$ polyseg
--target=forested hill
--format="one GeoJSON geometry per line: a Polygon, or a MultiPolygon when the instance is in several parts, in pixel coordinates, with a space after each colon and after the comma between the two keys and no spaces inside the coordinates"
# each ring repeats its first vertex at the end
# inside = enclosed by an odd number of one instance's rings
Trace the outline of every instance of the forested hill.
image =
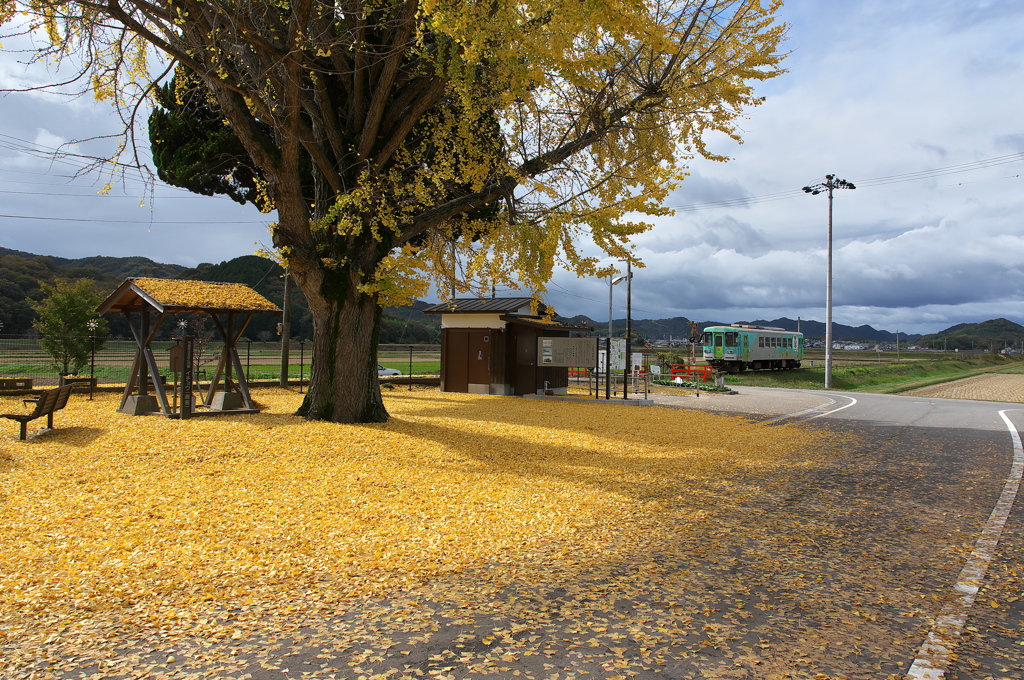
{"type": "MultiPolygon", "coordinates": [[[[204,263],[193,269],[184,270],[177,278],[242,283],[248,285],[281,308],[284,296],[284,269],[276,263],[265,258],[249,255],[216,264],[204,263]]],[[[427,303],[417,303],[411,307],[385,308],[382,321],[380,344],[424,344],[440,342],[439,323],[436,319],[418,312],[427,303]]],[[[307,339],[312,337],[312,317],[305,298],[300,289],[292,284],[291,335],[296,338],[307,339]]],[[[258,315],[245,333],[248,337],[254,340],[277,336],[273,332],[280,317],[269,315],[258,315]]]]}
{"type": "MultiPolygon", "coordinates": [[[[99,256],[75,259],[46,256],[0,247],[0,323],[4,323],[0,333],[17,335],[30,332],[35,313],[29,305],[28,298],[39,301],[42,297],[40,282],[51,283],[57,278],[94,280],[97,291],[105,295],[109,294],[128,277],[144,277],[188,279],[243,283],[252,287],[280,307],[283,301],[283,269],[272,261],[256,256],[243,256],[217,264],[205,263],[191,269],[180,265],[160,263],[144,257],[113,257],[99,256]]],[[[439,343],[438,319],[419,312],[427,303],[419,303],[409,307],[384,309],[380,343],[439,343]]],[[[312,337],[312,322],[304,296],[296,286],[292,286],[292,338],[307,339],[312,337]]],[[[245,334],[251,340],[276,339],[275,327],[280,318],[269,313],[255,316],[245,334]]],[[[110,320],[112,334],[128,336],[129,332],[121,319],[112,314],[110,320]]],[[[162,334],[169,334],[175,320],[167,319],[162,334]]]]}
{"type": "Polygon", "coordinates": [[[100,256],[77,259],[51,257],[0,247],[0,320],[3,324],[2,334],[22,334],[30,331],[35,314],[28,302],[28,298],[39,301],[42,297],[40,282],[51,283],[57,278],[94,280],[97,290],[105,294],[111,292],[128,276],[148,276],[164,278],[177,278],[186,268],[179,265],[159,263],[144,257],[117,258],[100,256]]]}
{"type": "Polygon", "coordinates": [[[1021,348],[1024,344],[1024,326],[1003,318],[998,318],[980,323],[972,324],[966,323],[958,324],[932,335],[924,336],[918,340],[919,343],[931,347],[953,350],[988,349],[998,351],[1004,348],[1021,348]]]}

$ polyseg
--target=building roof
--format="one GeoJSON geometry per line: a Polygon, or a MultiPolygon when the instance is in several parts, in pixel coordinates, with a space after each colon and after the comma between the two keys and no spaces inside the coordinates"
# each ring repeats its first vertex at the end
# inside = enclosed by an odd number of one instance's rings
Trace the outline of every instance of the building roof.
{"type": "Polygon", "coordinates": [[[535,316],[509,315],[505,315],[500,318],[506,322],[549,330],[554,330],[576,332],[588,332],[594,330],[590,327],[584,326],[564,322],[560,322],[553,319],[535,316]]]}
{"type": "Polygon", "coordinates": [[[98,307],[98,313],[117,312],[150,308],[160,312],[178,313],[183,312],[204,312],[215,313],[238,312],[248,313],[263,312],[281,312],[278,307],[245,284],[150,278],[128,278],[98,307]]]}
{"type": "Polygon", "coordinates": [[[497,314],[503,321],[552,330],[560,330],[578,332],[591,331],[590,327],[571,324],[544,317],[548,307],[538,301],[538,315],[517,312],[525,308],[529,309],[533,299],[529,297],[518,297],[516,298],[469,298],[457,299],[449,303],[442,303],[425,308],[422,312],[430,314],[497,314]]]}
{"type": "MultiPolygon", "coordinates": [[[[456,313],[460,314],[471,313],[508,314],[516,312],[525,307],[529,307],[534,299],[528,297],[518,297],[514,298],[466,298],[456,299],[450,302],[444,302],[425,308],[423,312],[429,314],[435,314],[456,313]]],[[[542,303],[538,303],[538,310],[542,311],[546,308],[542,303]]]]}

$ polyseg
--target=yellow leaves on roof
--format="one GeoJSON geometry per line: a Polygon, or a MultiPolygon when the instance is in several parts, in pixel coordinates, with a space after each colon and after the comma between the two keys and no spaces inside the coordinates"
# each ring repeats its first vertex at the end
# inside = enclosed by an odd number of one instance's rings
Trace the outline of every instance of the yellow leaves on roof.
{"type": "Polygon", "coordinates": [[[539,317],[535,318],[529,318],[528,320],[532,323],[544,325],[561,326],[565,325],[564,322],[560,322],[550,317],[539,317]]]}
{"type": "Polygon", "coordinates": [[[242,284],[215,282],[150,278],[134,278],[132,282],[165,307],[180,307],[200,309],[217,309],[247,311],[277,311],[277,306],[249,287],[242,284]]]}

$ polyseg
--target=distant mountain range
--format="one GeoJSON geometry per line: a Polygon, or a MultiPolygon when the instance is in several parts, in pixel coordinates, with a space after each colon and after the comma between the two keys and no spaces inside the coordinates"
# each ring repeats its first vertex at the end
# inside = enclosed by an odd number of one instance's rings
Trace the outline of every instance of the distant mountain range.
{"type": "MultiPolygon", "coordinates": [[[[195,268],[156,262],[146,257],[113,257],[99,256],[73,259],[41,255],[0,247],[0,320],[3,334],[29,333],[34,314],[26,298],[41,299],[40,280],[48,283],[57,278],[87,278],[97,281],[97,290],[111,292],[127,277],[179,278],[244,283],[279,305],[283,302],[283,269],[274,262],[255,256],[242,256],[218,264],[204,263],[195,268]]],[[[978,324],[958,324],[933,335],[900,334],[900,340],[934,348],[965,349],[1024,347],[1024,326],[1000,317],[978,324]]],[[[381,343],[437,343],[440,339],[439,317],[421,312],[429,303],[417,302],[409,306],[385,308],[381,334],[381,343]]],[[[684,316],[664,319],[632,319],[632,328],[643,337],[652,340],[687,339],[691,333],[690,320],[684,316]]],[[[895,342],[897,334],[865,325],[856,327],[833,323],[833,339],[877,343],[895,342]]],[[[825,338],[825,323],[812,320],[795,320],[783,317],[771,320],[736,321],[803,332],[808,338],[825,338]]],[[[295,338],[311,338],[312,320],[302,292],[293,287],[292,331],[295,338]]],[[[595,334],[606,334],[609,322],[579,315],[572,317],[558,317],[562,321],[593,328],[595,334]]],[[[270,334],[278,318],[255,318],[247,333],[255,341],[270,334]]],[[[623,318],[613,320],[614,334],[621,335],[626,330],[623,318]]],[[[696,324],[699,330],[712,325],[727,325],[733,322],[701,321],[696,324]]],[[[120,334],[115,320],[111,329],[116,334],[120,334]]]]}

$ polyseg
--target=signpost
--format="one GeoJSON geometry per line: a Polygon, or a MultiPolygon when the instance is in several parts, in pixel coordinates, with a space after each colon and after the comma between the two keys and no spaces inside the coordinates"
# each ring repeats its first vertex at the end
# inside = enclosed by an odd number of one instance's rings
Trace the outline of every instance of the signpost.
{"type": "Polygon", "coordinates": [[[195,405],[194,392],[194,340],[193,336],[185,336],[182,341],[181,350],[181,368],[182,378],[180,419],[187,419],[191,417],[195,405]]]}

